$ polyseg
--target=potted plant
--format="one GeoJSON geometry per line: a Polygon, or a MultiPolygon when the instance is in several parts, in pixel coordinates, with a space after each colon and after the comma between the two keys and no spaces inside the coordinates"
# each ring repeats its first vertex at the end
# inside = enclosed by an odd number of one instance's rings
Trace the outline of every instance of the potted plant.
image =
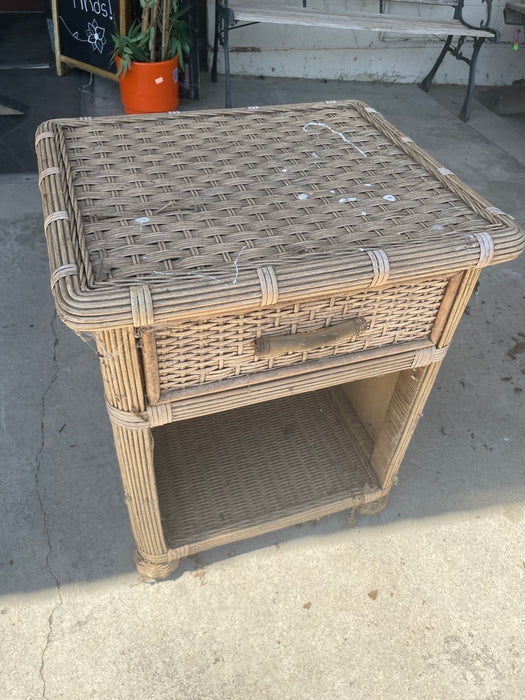
{"type": "Polygon", "coordinates": [[[184,69],[184,54],[189,51],[192,27],[183,18],[189,8],[181,8],[179,0],[140,0],[142,11],[141,21],[135,20],[126,34],[114,34],[112,38],[114,43],[114,58],[116,62],[122,100],[126,114],[161,112],[176,110],[179,101],[178,92],[178,68],[184,69]]]}

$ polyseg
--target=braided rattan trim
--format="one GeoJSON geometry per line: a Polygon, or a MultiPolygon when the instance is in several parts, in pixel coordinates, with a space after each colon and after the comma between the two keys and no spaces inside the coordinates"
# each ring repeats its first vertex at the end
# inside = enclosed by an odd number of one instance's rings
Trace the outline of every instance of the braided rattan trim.
{"type": "Polygon", "coordinates": [[[171,574],[178,566],[179,560],[173,552],[169,551],[165,554],[161,555],[151,555],[142,553],[137,549],[134,556],[138,572],[143,576],[153,579],[165,578],[171,574]]]}
{"type": "Polygon", "coordinates": [[[262,297],[261,298],[261,306],[263,307],[276,304],[278,301],[279,292],[277,279],[273,267],[269,266],[270,267],[263,267],[257,268],[257,273],[260,281],[262,297]]]}
{"type": "Polygon", "coordinates": [[[151,294],[149,287],[146,285],[140,285],[142,286],[131,287],[130,292],[131,307],[133,322],[134,327],[142,327],[152,325],[154,321],[153,306],[151,294]]]}
{"type": "Polygon", "coordinates": [[[179,558],[190,556],[192,553],[192,549],[191,545],[186,544],[180,546],[175,549],[168,549],[168,555],[170,558],[170,560],[175,560],[175,561],[179,558]]]}
{"type": "Polygon", "coordinates": [[[366,251],[372,262],[374,276],[369,286],[373,287],[385,284],[388,278],[390,270],[389,260],[384,250],[380,249],[373,249],[366,251]]]}
{"type": "Polygon", "coordinates": [[[70,220],[69,215],[67,211],[56,211],[47,216],[44,222],[44,230],[47,231],[48,226],[52,223],[60,220],[64,220],[68,221],[70,220]]]}
{"type": "Polygon", "coordinates": [[[42,182],[46,177],[54,175],[58,175],[60,174],[60,170],[57,166],[54,166],[47,168],[42,171],[39,176],[38,185],[40,187],[42,183],[42,182]]]}
{"type": "Polygon", "coordinates": [[[148,406],[147,411],[147,415],[149,422],[150,427],[156,427],[170,423],[172,419],[172,414],[171,409],[169,404],[161,404],[153,406],[148,406]]]}
{"type": "MultiPolygon", "coordinates": [[[[176,553],[173,549],[169,549],[164,553],[160,554],[156,554],[144,553],[137,549],[136,556],[140,557],[145,563],[152,565],[166,565],[169,563],[177,561],[180,557],[180,554],[176,553]]],[[[188,554],[191,548],[187,547],[188,554]]],[[[185,547],[180,549],[186,549],[185,547]]]]}
{"type": "Polygon", "coordinates": [[[106,406],[110,419],[113,424],[116,424],[128,429],[139,430],[144,430],[150,428],[151,424],[141,414],[124,411],[113,406],[106,401],[106,406]]]}
{"type": "Polygon", "coordinates": [[[112,422],[128,429],[137,430],[144,430],[170,423],[172,419],[171,409],[169,404],[161,404],[154,406],[148,406],[146,413],[133,413],[119,409],[106,402],[107,411],[112,422]]]}
{"type": "Polygon", "coordinates": [[[54,287],[60,278],[61,279],[67,276],[77,275],[79,271],[76,264],[65,264],[58,268],[54,271],[51,277],[51,288],[55,288],[54,287]]]}
{"type": "Polygon", "coordinates": [[[478,269],[489,265],[494,255],[494,245],[492,237],[486,232],[481,232],[473,234],[478,241],[480,246],[480,257],[475,269],[478,269]]]}
{"type": "Polygon", "coordinates": [[[429,347],[420,349],[415,352],[414,359],[411,366],[413,368],[419,367],[443,360],[448,350],[448,345],[441,348],[429,347]]]}
{"type": "Polygon", "coordinates": [[[485,208],[487,209],[486,210],[491,213],[501,215],[507,215],[506,213],[497,207],[493,206],[489,206],[485,208]]]}
{"type": "Polygon", "coordinates": [[[54,133],[49,131],[45,131],[37,135],[35,139],[35,147],[37,147],[43,139],[50,138],[54,138],[55,134],[54,133]]]}

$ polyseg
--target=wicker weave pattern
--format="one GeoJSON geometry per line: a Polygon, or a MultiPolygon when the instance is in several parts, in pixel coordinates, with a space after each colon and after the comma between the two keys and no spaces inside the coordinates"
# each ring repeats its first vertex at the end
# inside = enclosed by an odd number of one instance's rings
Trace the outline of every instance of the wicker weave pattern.
{"type": "Polygon", "coordinates": [[[54,293],[62,319],[76,330],[88,331],[142,324],[152,316],[155,324],[253,311],[262,306],[310,299],[313,294],[338,295],[413,278],[456,274],[466,269],[512,260],[524,246],[523,233],[511,218],[493,207],[371,109],[356,101],[180,114],[51,121],[40,126],[36,142],[54,293]],[[133,287],[142,288],[135,299],[133,287]]]}
{"type": "Polygon", "coordinates": [[[315,301],[238,316],[227,316],[197,323],[185,322],[155,333],[161,391],[168,391],[183,387],[261,372],[275,368],[297,365],[309,361],[428,337],[448,281],[442,279],[374,290],[347,297],[315,301]],[[354,316],[364,317],[369,323],[369,329],[357,339],[307,352],[288,353],[271,359],[256,358],[253,339],[264,333],[287,334],[313,330],[329,326],[354,316]]]}
{"type": "Polygon", "coordinates": [[[249,526],[253,527],[285,517],[291,518],[302,510],[327,507],[345,499],[353,501],[355,505],[362,503],[365,495],[378,497],[382,495],[376,480],[356,445],[359,429],[355,433],[347,416],[343,417],[330,397],[330,392],[316,392],[283,399],[279,401],[162,427],[154,430],[156,450],[156,476],[162,520],[169,547],[173,548],[249,526]]]}
{"type": "MultiPolygon", "coordinates": [[[[306,108],[274,110],[270,123],[264,110],[177,118],[174,122],[166,117],[144,122],[108,121],[75,122],[74,127],[63,126],[69,164],[75,173],[75,193],[83,219],[84,235],[97,282],[159,281],[165,273],[181,276],[199,274],[215,277],[227,285],[235,276],[234,262],[239,254],[243,270],[254,270],[263,263],[281,266],[334,254],[351,246],[393,246],[401,242],[437,240],[481,227],[479,215],[371,123],[371,115],[361,115],[358,109],[348,110],[353,118],[349,126],[349,113],[329,105],[312,113],[306,108]]],[[[482,228],[491,228],[488,220],[482,228]]]]}

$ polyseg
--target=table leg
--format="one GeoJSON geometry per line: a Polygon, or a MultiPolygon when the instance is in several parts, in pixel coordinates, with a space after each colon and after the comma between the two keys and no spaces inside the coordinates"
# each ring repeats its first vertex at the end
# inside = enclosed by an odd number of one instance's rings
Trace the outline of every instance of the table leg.
{"type": "Polygon", "coordinates": [[[163,532],[159,507],[153,460],[153,440],[150,428],[140,430],[123,426],[112,421],[115,443],[120,467],[126,502],[128,509],[132,531],[136,542],[135,561],[139,573],[149,578],[165,578],[177,568],[180,559],[170,556],[163,532]]]}
{"type": "Polygon", "coordinates": [[[134,330],[125,328],[105,331],[96,335],[97,349],[100,360],[109,415],[113,428],[114,438],[131,525],[136,544],[135,560],[139,573],[150,578],[162,578],[167,576],[178,566],[178,559],[170,555],[163,531],[158,500],[153,457],[153,440],[151,426],[139,416],[145,412],[146,405],[139,354],[134,330]]]}

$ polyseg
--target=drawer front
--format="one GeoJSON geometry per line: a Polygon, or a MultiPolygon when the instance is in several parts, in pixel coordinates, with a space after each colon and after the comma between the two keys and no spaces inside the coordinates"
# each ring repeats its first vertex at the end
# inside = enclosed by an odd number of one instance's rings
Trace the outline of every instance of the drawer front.
{"type": "Polygon", "coordinates": [[[217,390],[215,383],[245,377],[247,385],[255,374],[268,373],[268,380],[272,370],[290,368],[290,375],[300,373],[307,363],[331,357],[335,358],[368,350],[428,338],[431,331],[448,283],[448,279],[433,280],[403,284],[345,296],[287,305],[235,316],[231,315],[197,322],[187,321],[165,328],[142,331],[142,341],[147,391],[150,404],[177,398],[177,393],[186,388],[209,385],[210,391],[217,390]],[[366,327],[357,337],[337,341],[312,349],[286,352],[268,357],[260,357],[256,351],[255,341],[262,336],[285,336],[300,333],[310,333],[340,324],[353,318],[365,319],[366,327]]]}

